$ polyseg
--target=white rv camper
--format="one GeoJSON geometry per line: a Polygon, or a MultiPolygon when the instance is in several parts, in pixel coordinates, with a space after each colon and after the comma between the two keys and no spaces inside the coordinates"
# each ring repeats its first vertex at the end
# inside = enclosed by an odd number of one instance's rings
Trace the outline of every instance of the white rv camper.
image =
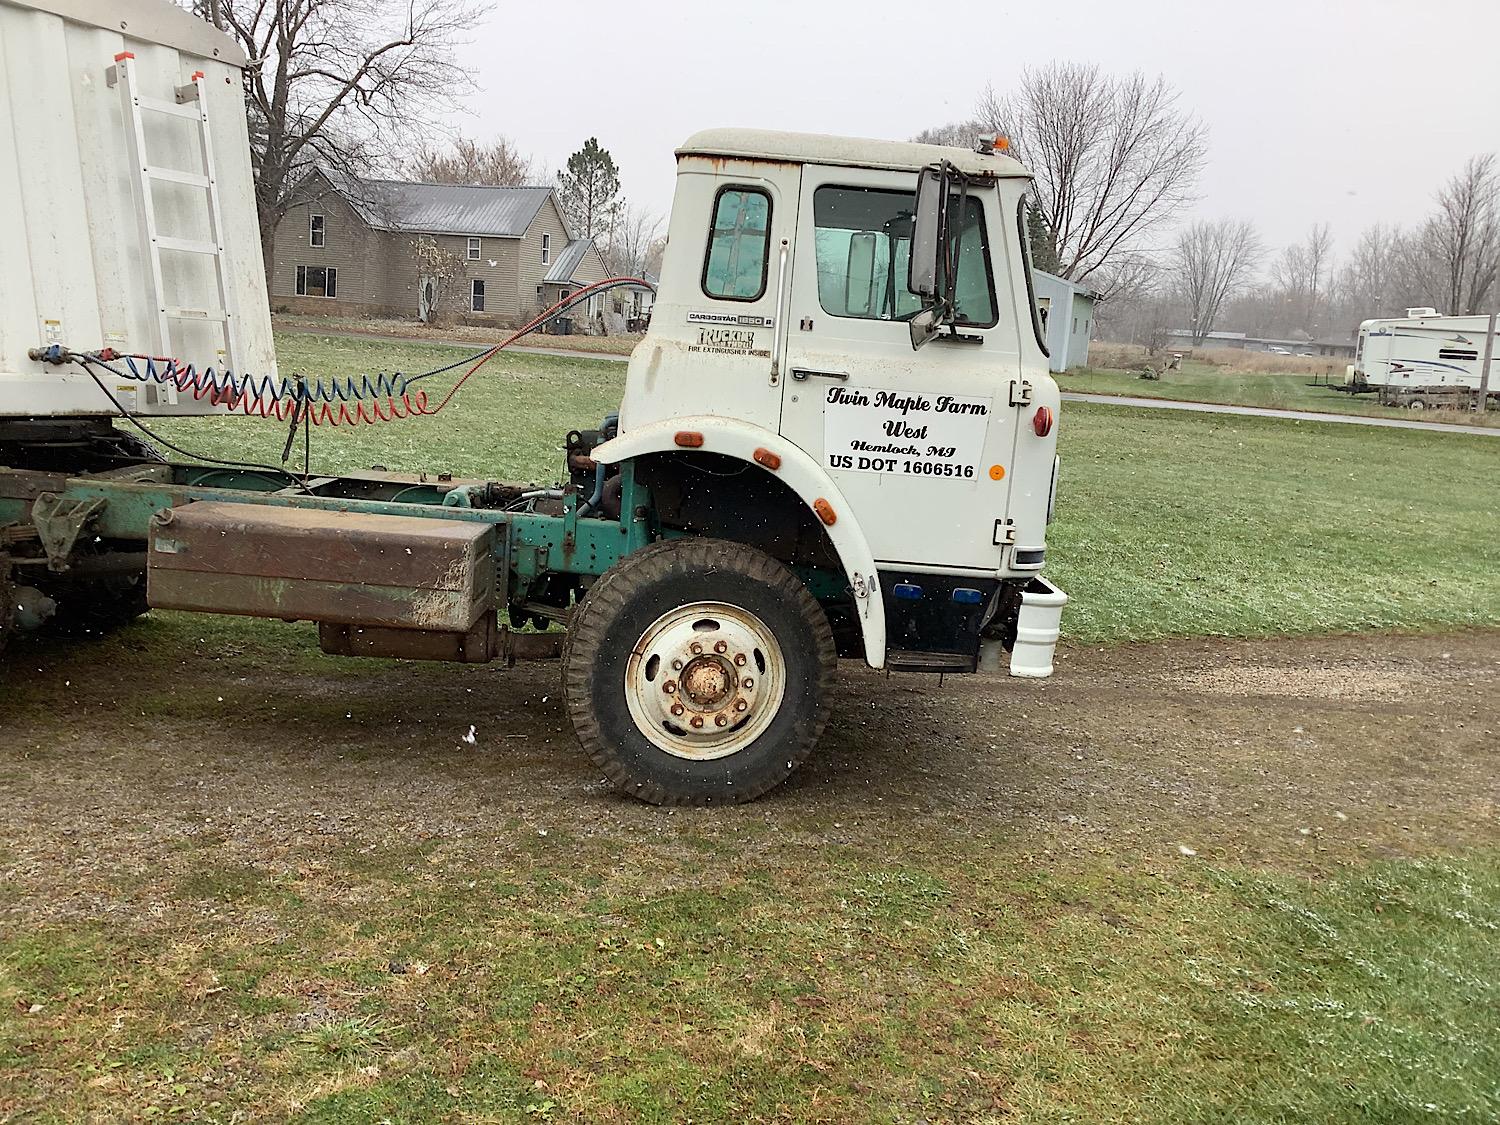
{"type": "MultiPolygon", "coordinates": [[[[83,369],[47,363],[36,355],[51,345],[179,357],[264,377],[277,374],[253,192],[242,83],[243,54],[231,39],[183,9],[161,0],[0,0],[0,320],[0,418],[108,416],[117,408],[83,369]]],[[[123,380],[109,388],[124,406],[143,415],[210,414],[219,408],[170,385],[123,380]]]]}
{"type": "MultiPolygon", "coordinates": [[[[1375,391],[1383,403],[1417,408],[1471,397],[1480,386],[1489,318],[1485,316],[1442,316],[1431,308],[1412,308],[1404,318],[1366,320],[1360,325],[1354,363],[1350,369],[1350,387],[1375,391]]],[[[1491,395],[1500,391],[1492,386],[1491,395]]]]}

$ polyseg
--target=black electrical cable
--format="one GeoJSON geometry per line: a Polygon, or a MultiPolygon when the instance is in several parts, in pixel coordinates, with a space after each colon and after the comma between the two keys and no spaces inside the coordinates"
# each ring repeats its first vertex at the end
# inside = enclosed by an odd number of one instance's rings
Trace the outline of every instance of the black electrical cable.
{"type": "MultiPolygon", "coordinates": [[[[187,450],[163,438],[147,427],[119,401],[92,369],[95,363],[118,378],[130,377],[115,369],[108,361],[95,356],[75,355],[75,359],[109,400],[121,416],[153,440],[171,450],[194,460],[225,467],[262,470],[294,482],[298,479],[297,475],[285,469],[254,462],[214,458],[187,450]]],[[[641,288],[640,280],[621,278],[585,286],[535,319],[511,339],[519,339],[536,331],[584,300],[615,288],[627,286],[641,288]]],[[[492,356],[505,345],[496,345],[412,377],[407,381],[407,385],[492,356]]],[[[304,456],[310,458],[310,433],[303,438],[308,445],[304,456]]],[[[646,286],[654,293],[654,287],[646,286]]]]}
{"type": "Polygon", "coordinates": [[[101,361],[79,360],[85,371],[115,407],[119,414],[154,441],[177,453],[194,460],[230,468],[242,468],[262,470],[292,481],[296,480],[296,475],[280,468],[254,462],[219,459],[195,453],[178,446],[157,434],[139,421],[133,413],[120,402],[91,368],[91,363],[99,363],[108,370],[109,366],[101,361]]]}

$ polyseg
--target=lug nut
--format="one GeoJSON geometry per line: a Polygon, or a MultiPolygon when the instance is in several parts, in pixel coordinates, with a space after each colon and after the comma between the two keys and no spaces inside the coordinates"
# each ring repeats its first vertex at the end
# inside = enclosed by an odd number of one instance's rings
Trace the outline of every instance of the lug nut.
{"type": "Polygon", "coordinates": [[[721,714],[715,718],[715,726],[722,727],[727,725],[727,717],[721,714]]]}
{"type": "Polygon", "coordinates": [[[742,699],[736,702],[735,709],[738,712],[743,712],[747,709],[748,703],[742,699]]]}
{"type": "Polygon", "coordinates": [[[662,684],[662,690],[669,695],[676,691],[676,685],[674,681],[668,680],[662,684]]]}
{"type": "Polygon", "coordinates": [[[701,728],[704,724],[704,720],[702,716],[694,716],[690,721],[690,725],[694,728],[701,728]]]}
{"type": "Polygon", "coordinates": [[[734,664],[737,666],[744,666],[747,661],[745,655],[741,653],[737,653],[734,657],[734,664]]]}
{"type": "Polygon", "coordinates": [[[747,688],[753,688],[754,684],[753,678],[747,677],[743,679],[743,686],[747,688]]]}
{"type": "Polygon", "coordinates": [[[692,654],[701,654],[703,650],[701,643],[694,642],[690,647],[692,654]]]}
{"type": "Polygon", "coordinates": [[[681,670],[683,666],[683,662],[679,659],[680,660],[672,660],[672,668],[675,670],[681,670]]]}
{"type": "Polygon", "coordinates": [[[683,705],[679,703],[675,703],[670,707],[671,713],[675,716],[681,716],[684,712],[685,709],[683,705]]]}
{"type": "Polygon", "coordinates": [[[714,651],[718,653],[724,653],[727,649],[727,644],[722,640],[719,641],[714,644],[714,651]]]}

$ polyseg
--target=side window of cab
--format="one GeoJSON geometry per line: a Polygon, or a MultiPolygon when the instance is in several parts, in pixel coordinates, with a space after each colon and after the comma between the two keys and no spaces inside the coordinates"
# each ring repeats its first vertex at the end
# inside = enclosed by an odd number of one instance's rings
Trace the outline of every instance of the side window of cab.
{"type": "Polygon", "coordinates": [[[720,189],[715,197],[702,274],[702,289],[706,296],[717,300],[752,301],[760,299],[766,291],[771,225],[771,200],[766,192],[754,187],[730,185],[720,189]]]}

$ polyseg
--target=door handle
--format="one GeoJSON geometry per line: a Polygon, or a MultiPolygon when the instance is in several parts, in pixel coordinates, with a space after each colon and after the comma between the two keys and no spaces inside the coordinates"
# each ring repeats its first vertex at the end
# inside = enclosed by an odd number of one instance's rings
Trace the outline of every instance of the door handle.
{"type": "Polygon", "coordinates": [[[790,373],[793,379],[800,382],[815,378],[822,378],[843,381],[847,381],[849,377],[848,373],[797,368],[793,368],[790,373]]]}
{"type": "Polygon", "coordinates": [[[773,328],[772,351],[770,374],[770,385],[775,386],[779,383],[783,348],[783,327],[787,311],[784,305],[786,278],[786,269],[789,250],[789,240],[784,238],[780,242],[777,275],[773,328]]]}

